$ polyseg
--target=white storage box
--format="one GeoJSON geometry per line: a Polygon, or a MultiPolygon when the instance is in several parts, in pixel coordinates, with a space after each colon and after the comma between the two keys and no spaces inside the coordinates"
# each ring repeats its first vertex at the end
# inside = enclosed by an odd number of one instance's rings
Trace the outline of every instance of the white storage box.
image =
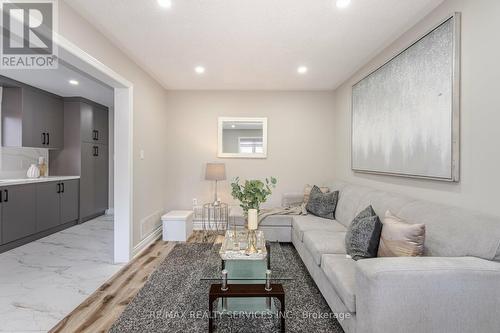
{"type": "Polygon", "coordinates": [[[161,217],[163,228],[163,241],[186,241],[192,233],[193,229],[193,211],[171,211],[161,217]]]}

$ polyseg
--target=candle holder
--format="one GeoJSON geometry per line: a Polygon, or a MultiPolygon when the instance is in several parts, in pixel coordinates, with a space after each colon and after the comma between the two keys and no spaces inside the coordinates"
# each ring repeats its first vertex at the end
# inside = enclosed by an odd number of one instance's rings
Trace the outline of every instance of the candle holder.
{"type": "Polygon", "coordinates": [[[247,254],[253,254],[257,253],[256,242],[256,237],[255,230],[249,230],[248,235],[247,248],[245,252],[247,254]]]}

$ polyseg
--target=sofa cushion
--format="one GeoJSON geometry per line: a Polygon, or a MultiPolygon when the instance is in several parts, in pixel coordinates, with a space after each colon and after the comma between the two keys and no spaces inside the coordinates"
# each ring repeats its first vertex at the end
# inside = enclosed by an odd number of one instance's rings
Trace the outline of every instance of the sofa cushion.
{"type": "Polygon", "coordinates": [[[305,246],[308,250],[312,256],[317,265],[321,265],[321,258],[323,254],[346,254],[345,243],[345,236],[346,232],[333,232],[321,230],[313,230],[304,232],[303,238],[303,242],[305,246]]]}
{"type": "Polygon", "coordinates": [[[347,231],[345,240],[347,253],[355,260],[376,257],[377,255],[382,227],[382,225],[378,217],[371,206],[369,206],[358,215],[349,226],[347,231]]]}
{"type": "Polygon", "coordinates": [[[354,313],[356,312],[355,293],[355,273],[356,261],[349,259],[344,255],[338,254],[324,254],[322,257],[322,263],[321,268],[337,293],[349,311],[354,313]]]}
{"type": "Polygon", "coordinates": [[[378,250],[378,257],[416,256],[422,256],[424,252],[425,232],[425,224],[412,224],[396,216],[388,209],[382,221],[383,223],[382,232],[380,238],[380,242],[378,250]]]}
{"type": "Polygon", "coordinates": [[[298,215],[293,217],[292,226],[299,240],[303,242],[303,235],[305,231],[314,230],[321,230],[334,232],[343,231],[345,232],[347,229],[342,225],[334,220],[330,220],[311,215],[298,215]]]}
{"type": "Polygon", "coordinates": [[[338,200],[339,192],[337,191],[326,193],[322,193],[319,187],[314,186],[310,193],[310,197],[308,202],[306,206],[307,211],[313,215],[333,220],[335,219],[335,211],[337,204],[338,200]]]}

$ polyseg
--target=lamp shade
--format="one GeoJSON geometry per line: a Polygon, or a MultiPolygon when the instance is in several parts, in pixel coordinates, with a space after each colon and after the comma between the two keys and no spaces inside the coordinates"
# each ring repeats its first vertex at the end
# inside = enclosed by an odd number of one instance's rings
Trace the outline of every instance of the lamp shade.
{"type": "Polygon", "coordinates": [[[207,163],[206,170],[205,179],[208,180],[218,180],[216,181],[226,180],[225,164],[221,163],[207,163]]]}

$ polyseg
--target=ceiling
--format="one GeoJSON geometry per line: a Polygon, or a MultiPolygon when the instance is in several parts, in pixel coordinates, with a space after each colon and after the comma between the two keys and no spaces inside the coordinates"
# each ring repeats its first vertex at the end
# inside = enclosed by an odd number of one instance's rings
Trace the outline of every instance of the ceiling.
{"type": "Polygon", "coordinates": [[[100,30],[137,63],[160,82],[166,89],[241,90],[329,90],[334,89],[377,53],[440,4],[443,0],[353,0],[347,9],[338,9],[333,0],[172,0],[172,9],[161,8],[155,0],[64,0],[100,30]],[[193,70],[196,65],[206,67],[205,74],[199,75],[193,70]],[[303,75],[297,73],[297,66],[308,66],[308,72],[303,75]]]}
{"type": "Polygon", "coordinates": [[[110,87],[101,82],[96,80],[89,76],[60,62],[57,69],[31,70],[11,70],[0,69],[0,75],[1,75],[55,94],[64,97],[83,97],[111,108],[113,107],[114,99],[114,90],[110,87]],[[69,80],[75,80],[79,82],[77,86],[69,84],[69,80]]]}

